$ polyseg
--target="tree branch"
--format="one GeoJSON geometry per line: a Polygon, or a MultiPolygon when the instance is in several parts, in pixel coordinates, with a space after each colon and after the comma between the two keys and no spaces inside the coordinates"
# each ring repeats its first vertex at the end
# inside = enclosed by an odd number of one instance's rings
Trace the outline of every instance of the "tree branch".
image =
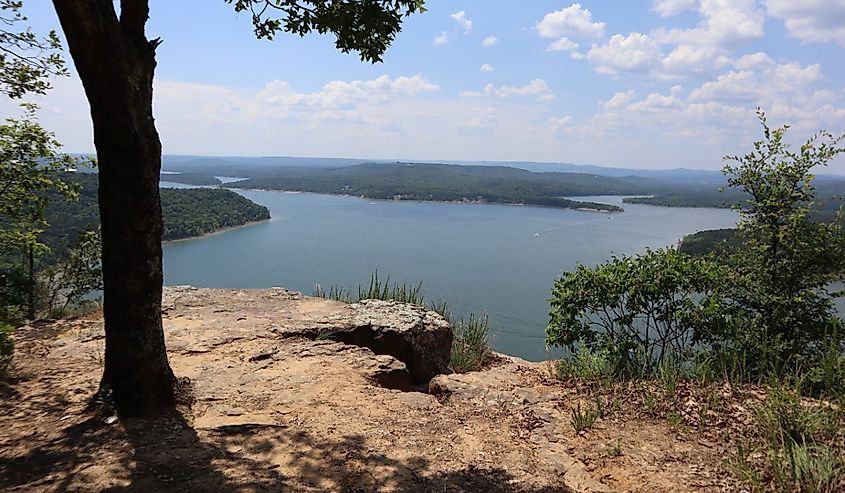
{"type": "Polygon", "coordinates": [[[120,15],[120,22],[126,32],[133,38],[145,40],[145,25],[149,17],[149,5],[148,0],[121,0],[120,15]]]}

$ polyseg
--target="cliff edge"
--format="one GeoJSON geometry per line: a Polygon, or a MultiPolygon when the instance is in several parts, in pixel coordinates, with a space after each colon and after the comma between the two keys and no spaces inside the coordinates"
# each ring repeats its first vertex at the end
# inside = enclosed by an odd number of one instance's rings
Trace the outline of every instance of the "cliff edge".
{"type": "Polygon", "coordinates": [[[718,474],[720,447],[699,441],[664,439],[671,432],[665,424],[607,420],[588,433],[575,434],[570,423],[572,409],[583,396],[550,377],[547,365],[502,356],[493,367],[471,374],[445,374],[451,333],[442,318],[421,308],[389,302],[367,301],[352,305],[306,296],[283,289],[227,290],[174,287],[165,289],[164,322],[171,364],[176,375],[192,379],[193,404],[160,420],[117,420],[85,410],[99,382],[104,342],[101,318],[93,317],[38,324],[18,330],[15,368],[0,388],[2,395],[0,450],[0,491],[430,491],[434,492],[709,491],[729,488],[718,474]],[[621,440],[625,454],[608,453],[621,440]]]}

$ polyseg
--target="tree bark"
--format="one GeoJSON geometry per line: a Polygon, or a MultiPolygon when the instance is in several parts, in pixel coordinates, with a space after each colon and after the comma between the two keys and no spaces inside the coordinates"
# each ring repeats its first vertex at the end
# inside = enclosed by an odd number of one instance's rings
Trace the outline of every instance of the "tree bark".
{"type": "Polygon", "coordinates": [[[121,0],[121,18],[116,15],[113,0],[53,0],[71,55],[84,87],[90,105],[99,170],[99,201],[102,230],[102,266],[104,283],[105,367],[100,386],[102,391],[111,393],[118,412],[124,415],[153,415],[173,407],[175,378],[168,363],[161,317],[161,303],[163,278],[161,241],[162,227],[159,188],[161,161],[161,145],[152,114],[152,88],[157,40],[147,40],[143,30],[149,13],[147,0],[121,0]]]}

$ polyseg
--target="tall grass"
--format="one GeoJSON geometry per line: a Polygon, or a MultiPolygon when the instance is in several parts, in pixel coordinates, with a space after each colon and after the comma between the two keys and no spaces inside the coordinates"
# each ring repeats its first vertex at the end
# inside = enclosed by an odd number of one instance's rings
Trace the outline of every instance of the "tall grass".
{"type": "Polygon", "coordinates": [[[488,316],[484,314],[477,316],[471,313],[468,319],[461,319],[451,324],[454,335],[450,361],[450,368],[457,373],[464,373],[479,370],[490,358],[492,353],[489,344],[489,329],[488,316]]]}
{"type": "Polygon", "coordinates": [[[763,460],[757,463],[750,460],[751,453],[748,445],[739,446],[737,457],[729,462],[735,473],[755,490],[762,490],[762,478],[771,478],[769,490],[784,492],[833,493],[845,489],[845,460],[842,455],[841,446],[837,448],[836,441],[840,426],[840,410],[819,406],[807,406],[802,403],[798,393],[773,384],[765,401],[753,410],[762,449],[763,460]]]}
{"type": "Polygon", "coordinates": [[[490,345],[490,330],[487,314],[477,315],[470,313],[467,318],[455,319],[449,308],[448,301],[442,300],[427,302],[423,292],[422,283],[412,284],[395,282],[391,284],[389,275],[382,281],[377,271],[372,274],[368,285],[358,285],[357,296],[353,296],[353,292],[337,285],[331,286],[327,292],[317,283],[313,296],[349,303],[370,299],[401,302],[422,306],[443,316],[449,323],[452,329],[454,338],[450,358],[450,367],[456,374],[479,370],[493,357],[490,345]]]}
{"type": "Polygon", "coordinates": [[[378,276],[377,270],[371,276],[369,285],[365,288],[359,285],[358,290],[358,299],[392,300],[397,302],[415,304],[425,306],[425,300],[422,289],[422,281],[415,286],[404,283],[395,283],[391,285],[389,275],[382,283],[378,276]]]}

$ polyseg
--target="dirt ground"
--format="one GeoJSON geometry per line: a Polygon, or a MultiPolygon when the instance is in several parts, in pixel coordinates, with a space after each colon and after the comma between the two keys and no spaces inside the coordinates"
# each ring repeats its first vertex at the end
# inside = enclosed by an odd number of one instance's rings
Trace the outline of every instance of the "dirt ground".
{"type": "Polygon", "coordinates": [[[157,420],[122,420],[85,410],[100,377],[104,339],[99,317],[43,323],[17,331],[15,367],[0,385],[0,490],[20,492],[100,491],[177,492],[318,491],[525,492],[616,491],[648,492],[731,491],[738,489],[722,466],[728,450],[719,441],[688,426],[673,426],[664,419],[616,410],[599,419],[593,428],[576,434],[571,423],[572,411],[586,399],[584,389],[551,379],[547,365],[507,357],[483,372],[435,377],[432,393],[394,391],[375,385],[372,375],[397,362],[363,348],[287,335],[289,326],[325,327],[344,316],[344,305],[282,290],[203,290],[176,288],[165,291],[165,326],[172,367],[177,375],[192,380],[194,405],[157,420]]]}

